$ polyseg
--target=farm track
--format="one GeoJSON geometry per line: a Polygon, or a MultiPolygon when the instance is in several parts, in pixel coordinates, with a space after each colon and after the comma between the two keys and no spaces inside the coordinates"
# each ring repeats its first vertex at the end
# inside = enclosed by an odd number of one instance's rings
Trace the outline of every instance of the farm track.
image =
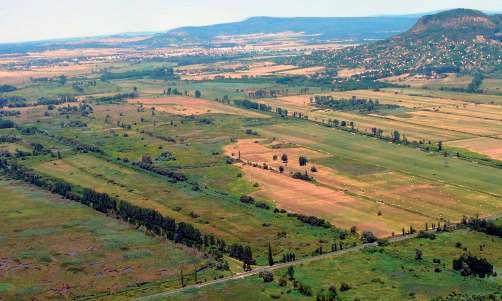
{"type": "MultiPolygon", "coordinates": [[[[191,285],[181,288],[169,291],[133,299],[135,301],[141,301],[156,300],[159,298],[171,296],[188,291],[201,289],[205,287],[211,286],[224,283],[231,281],[244,279],[266,271],[270,272],[285,268],[292,266],[296,266],[321,260],[338,257],[345,254],[357,252],[369,248],[378,246],[377,242],[364,244],[338,251],[301,259],[286,263],[282,263],[271,266],[262,267],[258,267],[251,271],[241,273],[231,276],[214,280],[204,283],[191,285]]],[[[395,243],[412,239],[417,237],[418,233],[401,236],[392,237],[388,239],[388,243],[395,243]]],[[[502,214],[498,214],[486,218],[489,220],[494,220],[502,217],[502,214]]],[[[433,232],[437,230],[431,230],[428,232],[433,232]]]]}
{"type": "MultiPolygon", "coordinates": [[[[360,251],[366,248],[377,247],[377,242],[373,243],[360,245],[342,250],[297,260],[292,262],[277,264],[272,266],[262,267],[258,267],[251,271],[241,273],[231,276],[204,283],[192,285],[166,292],[161,293],[139,298],[132,299],[136,301],[142,301],[153,300],[157,298],[170,296],[194,289],[198,289],[235,280],[239,280],[247,278],[251,276],[257,275],[262,272],[269,271],[269,272],[292,266],[295,266],[330,258],[337,257],[346,254],[360,251]]],[[[401,236],[389,239],[389,242],[393,243],[414,238],[418,235],[416,234],[401,236]]]]}

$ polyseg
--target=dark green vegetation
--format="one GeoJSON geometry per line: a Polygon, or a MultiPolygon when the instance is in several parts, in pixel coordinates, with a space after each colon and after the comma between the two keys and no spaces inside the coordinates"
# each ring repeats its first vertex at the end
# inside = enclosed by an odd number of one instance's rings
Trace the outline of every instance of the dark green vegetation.
{"type": "Polygon", "coordinates": [[[355,96],[352,97],[352,99],[336,99],[331,96],[319,96],[315,95],[311,100],[315,105],[321,108],[329,108],[334,110],[347,111],[358,111],[361,113],[366,113],[379,112],[379,111],[396,109],[401,108],[397,105],[385,104],[380,104],[379,100],[364,99],[360,99],[355,96]]]}
{"type": "Polygon", "coordinates": [[[113,72],[105,71],[101,76],[101,80],[106,81],[112,80],[129,79],[134,79],[147,78],[151,79],[172,80],[177,79],[174,73],[173,68],[164,66],[165,67],[160,67],[151,69],[135,70],[135,69],[122,72],[113,72]]]}

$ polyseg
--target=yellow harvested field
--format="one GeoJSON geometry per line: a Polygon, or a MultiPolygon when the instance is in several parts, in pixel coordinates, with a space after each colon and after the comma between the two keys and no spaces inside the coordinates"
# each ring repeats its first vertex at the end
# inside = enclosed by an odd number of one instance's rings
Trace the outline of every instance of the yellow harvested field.
{"type": "Polygon", "coordinates": [[[475,135],[481,135],[485,136],[492,135],[494,136],[502,133],[502,122],[495,120],[489,120],[480,118],[450,114],[440,112],[426,111],[419,111],[408,113],[413,117],[409,118],[405,118],[389,115],[387,118],[398,121],[420,125],[427,127],[433,127],[447,130],[456,131],[463,133],[475,135]]]}
{"type": "Polygon", "coordinates": [[[350,68],[346,68],[337,71],[337,76],[344,78],[349,78],[355,75],[360,74],[366,71],[366,69],[364,68],[356,68],[348,69],[350,68]]]}
{"type": "Polygon", "coordinates": [[[502,160],[502,135],[498,139],[481,137],[482,138],[477,138],[453,141],[447,143],[448,146],[464,148],[474,152],[477,152],[485,155],[491,158],[498,160],[502,160]]]}
{"type": "Polygon", "coordinates": [[[253,63],[244,67],[244,70],[240,70],[233,72],[218,72],[214,73],[208,72],[197,72],[198,70],[192,70],[192,72],[186,73],[182,75],[182,79],[187,80],[212,80],[219,77],[230,78],[256,77],[261,76],[266,76],[285,71],[298,69],[298,67],[291,65],[277,65],[271,62],[253,63]]]}
{"type": "Polygon", "coordinates": [[[170,113],[171,114],[188,116],[192,115],[215,114],[213,113],[226,114],[263,118],[268,118],[268,116],[263,114],[229,106],[213,101],[205,99],[186,97],[177,97],[146,98],[132,99],[128,101],[131,104],[141,104],[149,108],[154,107],[157,111],[170,113]]]}
{"type": "Polygon", "coordinates": [[[451,140],[455,140],[473,137],[473,134],[454,131],[433,126],[424,126],[420,124],[414,124],[411,118],[403,118],[403,120],[395,120],[387,116],[358,114],[353,112],[334,111],[329,109],[318,109],[310,104],[310,96],[291,96],[287,97],[282,97],[275,99],[261,99],[260,102],[265,103],[274,107],[282,107],[291,111],[301,112],[309,116],[309,119],[320,122],[335,119],[355,122],[355,126],[361,131],[366,132],[370,132],[373,127],[382,128],[387,135],[394,130],[398,130],[407,137],[410,141],[417,140],[439,140],[444,141],[451,140]]]}
{"type": "Polygon", "coordinates": [[[360,114],[356,112],[345,112],[317,108],[311,104],[312,95],[302,95],[282,97],[274,99],[263,99],[259,101],[275,107],[282,107],[291,111],[302,112],[312,120],[320,122],[335,119],[355,122],[356,127],[361,131],[370,132],[373,127],[382,128],[387,135],[392,131],[398,130],[410,140],[443,141],[461,140],[478,136],[487,136],[494,137],[502,133],[502,106],[487,104],[477,104],[460,100],[403,94],[398,91],[375,91],[364,90],[360,91],[336,92],[327,94],[335,98],[348,99],[354,97],[377,100],[384,104],[395,104],[410,110],[402,114],[360,114]]]}
{"type": "Polygon", "coordinates": [[[325,67],[321,67],[316,67],[302,68],[294,69],[278,72],[279,74],[296,75],[313,75],[321,72],[325,70],[325,67]]]}
{"type": "Polygon", "coordinates": [[[266,140],[243,139],[234,144],[225,147],[225,154],[241,161],[238,165],[244,172],[246,177],[249,181],[258,183],[260,188],[254,195],[272,200],[276,203],[278,207],[293,212],[322,217],[339,227],[348,228],[355,225],[362,230],[370,230],[381,236],[388,236],[404,227],[411,225],[417,226],[422,225],[431,218],[402,209],[397,206],[391,206],[382,201],[375,201],[345,193],[348,188],[365,191],[370,186],[366,183],[338,175],[337,171],[325,166],[317,165],[318,171],[314,173],[310,172],[311,164],[306,167],[299,166],[298,158],[301,154],[312,160],[326,158],[331,155],[304,148],[292,146],[280,149],[273,149],[274,145],[279,146],[290,143],[285,140],[277,140],[265,146],[266,140]],[[306,168],[318,183],[309,182],[292,178],[291,174],[295,172],[305,172],[306,168]],[[283,153],[288,154],[289,160],[287,164],[280,161],[283,153]],[[284,173],[279,172],[279,166],[284,166],[284,173]],[[263,163],[267,163],[267,169],[263,168],[263,163]],[[273,160],[274,155],[278,156],[278,160],[273,160]]]}
{"type": "Polygon", "coordinates": [[[381,91],[361,90],[342,92],[329,93],[331,96],[341,98],[350,98],[355,95],[359,98],[378,100],[382,103],[395,104],[408,108],[416,109],[435,108],[445,106],[457,106],[470,105],[475,106],[473,104],[451,99],[444,98],[413,95],[406,94],[397,89],[394,91],[381,91]]]}
{"type": "Polygon", "coordinates": [[[472,76],[462,76],[460,77],[455,74],[449,74],[445,77],[439,78],[441,77],[416,76],[418,75],[403,74],[403,75],[389,77],[387,78],[381,79],[381,81],[403,85],[408,85],[414,88],[419,88],[427,86],[432,87],[467,87],[472,80],[472,76]]]}
{"type": "Polygon", "coordinates": [[[84,64],[72,64],[66,65],[45,67],[41,67],[33,68],[29,70],[0,70],[0,83],[15,85],[22,84],[30,83],[32,78],[51,78],[56,77],[62,75],[70,76],[85,75],[93,73],[93,69],[97,66],[95,64],[88,63],[84,64]]]}

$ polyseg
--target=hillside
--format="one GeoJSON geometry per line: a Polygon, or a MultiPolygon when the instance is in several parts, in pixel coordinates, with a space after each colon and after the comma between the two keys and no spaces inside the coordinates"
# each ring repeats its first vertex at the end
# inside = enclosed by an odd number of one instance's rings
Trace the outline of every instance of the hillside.
{"type": "Polygon", "coordinates": [[[472,72],[477,71],[492,72],[501,68],[502,60],[502,15],[489,16],[479,11],[463,9],[456,9],[422,17],[408,31],[383,41],[339,51],[328,51],[316,52],[310,55],[293,58],[290,63],[294,63],[302,65],[317,65],[321,64],[334,68],[349,67],[347,68],[364,67],[367,71],[362,76],[378,78],[406,73],[417,73],[424,74],[454,72],[472,72]]]}
{"type": "Polygon", "coordinates": [[[479,11],[464,9],[457,9],[422,17],[418,21],[404,36],[415,38],[419,37],[426,38],[439,38],[442,36],[452,39],[472,39],[479,35],[482,35],[490,39],[495,39],[500,38],[501,28],[501,15],[489,16],[479,11]]]}
{"type": "Polygon", "coordinates": [[[291,32],[304,33],[307,37],[314,38],[318,40],[347,40],[384,39],[406,30],[416,22],[417,16],[412,15],[408,16],[368,17],[307,17],[287,18],[265,17],[253,17],[240,22],[228,23],[196,27],[184,27],[175,29],[163,34],[159,34],[144,42],[153,46],[182,41],[205,44],[212,43],[216,37],[224,35],[244,35],[262,33],[268,34],[272,33],[291,32]]]}

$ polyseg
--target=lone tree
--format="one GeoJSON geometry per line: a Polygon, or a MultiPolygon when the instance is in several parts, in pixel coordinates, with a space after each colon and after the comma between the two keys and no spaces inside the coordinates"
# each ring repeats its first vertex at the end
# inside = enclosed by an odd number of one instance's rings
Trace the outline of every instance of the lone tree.
{"type": "Polygon", "coordinates": [[[264,271],[259,273],[259,277],[262,278],[265,283],[273,282],[274,278],[272,273],[268,271],[264,271]]]}
{"type": "Polygon", "coordinates": [[[369,231],[364,231],[361,238],[364,244],[365,243],[372,243],[378,240],[377,239],[377,238],[373,232],[369,231]]]}
{"type": "Polygon", "coordinates": [[[400,138],[401,135],[400,135],[399,131],[396,130],[392,132],[392,142],[397,143],[398,141],[399,143],[401,139],[400,138]]]}
{"type": "Polygon", "coordinates": [[[418,249],[416,249],[415,259],[418,260],[422,260],[423,258],[423,254],[422,250],[418,249]]]}
{"type": "Polygon", "coordinates": [[[304,166],[307,165],[308,161],[307,157],[306,157],[302,155],[299,158],[299,164],[300,166],[304,166]]]}
{"type": "Polygon", "coordinates": [[[294,279],[294,275],[295,273],[294,268],[293,266],[289,266],[287,272],[287,274],[290,280],[293,280],[294,279]]]}
{"type": "Polygon", "coordinates": [[[274,261],[272,251],[271,244],[269,241],[268,248],[268,260],[269,266],[273,266],[274,265],[274,261]]]}

